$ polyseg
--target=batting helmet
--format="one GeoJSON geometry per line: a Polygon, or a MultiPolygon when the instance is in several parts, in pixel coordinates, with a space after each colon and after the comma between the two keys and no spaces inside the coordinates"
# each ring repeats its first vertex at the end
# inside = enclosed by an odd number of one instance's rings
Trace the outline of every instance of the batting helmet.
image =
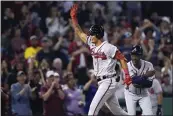
{"type": "Polygon", "coordinates": [[[142,55],[143,54],[143,50],[141,46],[140,45],[136,45],[132,47],[131,54],[134,55],[142,55]]]}
{"type": "Polygon", "coordinates": [[[102,26],[98,25],[94,25],[90,27],[92,28],[89,29],[89,33],[91,36],[95,36],[99,39],[101,39],[104,35],[104,28],[102,26]]]}

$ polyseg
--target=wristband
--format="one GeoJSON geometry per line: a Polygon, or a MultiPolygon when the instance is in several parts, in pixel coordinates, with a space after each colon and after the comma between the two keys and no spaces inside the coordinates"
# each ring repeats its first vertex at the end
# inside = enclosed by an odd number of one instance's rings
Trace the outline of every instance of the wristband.
{"type": "Polygon", "coordinates": [[[72,17],[72,21],[74,24],[75,25],[79,24],[78,23],[77,19],[75,18],[77,17],[72,17]]]}
{"type": "Polygon", "coordinates": [[[123,68],[125,75],[129,75],[128,69],[126,67],[124,70],[123,68]]]}

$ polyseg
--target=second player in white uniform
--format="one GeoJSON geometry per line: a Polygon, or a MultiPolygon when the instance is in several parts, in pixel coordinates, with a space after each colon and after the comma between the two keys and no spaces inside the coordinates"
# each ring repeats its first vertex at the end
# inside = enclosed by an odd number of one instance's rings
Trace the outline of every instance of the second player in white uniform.
{"type": "Polygon", "coordinates": [[[152,110],[154,115],[161,116],[162,114],[162,98],[163,100],[162,90],[160,82],[156,79],[154,79],[153,82],[152,87],[148,89],[149,93],[150,93],[150,97],[152,106],[152,110]]]}
{"type": "Polygon", "coordinates": [[[128,62],[128,67],[130,75],[132,78],[132,84],[128,86],[130,87],[127,89],[125,89],[125,96],[126,104],[129,116],[130,115],[136,115],[136,106],[137,102],[138,102],[142,110],[142,114],[145,115],[153,115],[151,101],[150,102],[150,97],[148,93],[148,84],[149,84],[150,87],[152,85],[152,79],[154,78],[154,69],[152,63],[149,62],[141,59],[142,53],[143,52],[141,46],[137,45],[135,46],[133,46],[131,54],[131,60],[132,61],[128,62]],[[136,79],[138,79],[141,84],[137,85],[134,83],[133,82],[133,81],[136,82],[136,79]],[[145,83],[144,82],[146,78],[147,80],[147,82],[149,81],[149,82],[150,83],[145,83]],[[151,81],[150,82],[149,79],[151,79],[151,81]],[[142,80],[139,79],[144,79],[142,80]],[[145,78],[144,76],[145,74],[145,78]],[[143,85],[144,84],[146,85],[143,85]]]}
{"type": "Polygon", "coordinates": [[[79,24],[78,26],[76,15],[78,6],[76,5],[75,4],[71,10],[71,15],[73,26],[76,32],[82,41],[86,43],[90,48],[93,59],[94,73],[99,85],[98,89],[91,103],[88,115],[94,116],[99,114],[98,113],[99,111],[104,104],[106,104],[106,105],[114,115],[128,115],[120,106],[117,98],[114,93],[118,87],[117,75],[116,74],[115,67],[118,61],[120,62],[124,71],[126,75],[125,82],[128,86],[131,80],[128,72],[126,59],[125,58],[118,49],[114,46],[105,41],[103,41],[104,31],[103,27],[99,25],[94,25],[90,28],[89,33],[90,35],[88,36],[81,30],[79,24]]]}

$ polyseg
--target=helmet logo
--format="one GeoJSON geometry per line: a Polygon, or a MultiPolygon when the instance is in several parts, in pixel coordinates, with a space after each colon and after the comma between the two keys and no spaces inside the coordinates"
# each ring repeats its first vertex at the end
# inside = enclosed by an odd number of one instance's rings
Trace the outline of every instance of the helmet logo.
{"type": "Polygon", "coordinates": [[[136,48],[131,52],[136,52],[137,51],[136,48]]]}

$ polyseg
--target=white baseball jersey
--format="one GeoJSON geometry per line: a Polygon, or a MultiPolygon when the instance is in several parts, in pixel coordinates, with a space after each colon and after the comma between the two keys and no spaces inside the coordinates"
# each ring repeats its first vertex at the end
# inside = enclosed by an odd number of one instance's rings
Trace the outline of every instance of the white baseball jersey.
{"type": "MultiPolygon", "coordinates": [[[[117,98],[115,94],[114,94],[118,87],[118,82],[116,82],[116,78],[114,78],[118,76],[113,75],[112,78],[108,78],[98,82],[98,88],[96,93],[90,105],[88,115],[94,116],[92,115],[98,115],[99,110],[101,109],[104,104],[107,106],[114,115],[123,115],[127,116],[127,112],[124,111],[120,106],[117,98]]],[[[87,39],[87,44],[89,45],[93,59],[94,72],[95,76],[99,76],[110,75],[116,74],[115,67],[117,62],[118,61],[113,58],[115,56],[117,49],[118,48],[114,46],[105,41],[100,45],[96,47],[91,41],[91,37],[89,36],[87,39]]]]}
{"type": "MultiPolygon", "coordinates": [[[[128,67],[129,73],[132,78],[135,76],[139,76],[144,74],[148,71],[153,71],[154,69],[152,63],[149,62],[144,60],[141,60],[141,67],[142,68],[138,69],[133,65],[132,61],[128,62],[128,67]]],[[[137,95],[144,95],[144,96],[148,95],[148,89],[146,88],[137,88],[133,86],[133,85],[132,83],[129,87],[129,92],[130,92],[137,95]]],[[[156,76],[151,76],[153,77],[149,77],[149,79],[152,79],[156,76]]]]}
{"type": "Polygon", "coordinates": [[[158,102],[157,95],[162,92],[162,89],[160,83],[157,79],[154,79],[153,82],[152,87],[148,89],[149,93],[150,93],[150,97],[152,105],[152,107],[156,107],[158,104],[158,102]]]}
{"type": "Polygon", "coordinates": [[[93,59],[94,72],[95,76],[99,76],[108,75],[116,74],[115,67],[117,62],[118,61],[112,58],[114,57],[117,50],[118,50],[116,46],[110,44],[106,41],[105,41],[100,45],[96,47],[91,41],[91,37],[89,37],[91,36],[87,37],[87,44],[89,45],[93,59]]]}

